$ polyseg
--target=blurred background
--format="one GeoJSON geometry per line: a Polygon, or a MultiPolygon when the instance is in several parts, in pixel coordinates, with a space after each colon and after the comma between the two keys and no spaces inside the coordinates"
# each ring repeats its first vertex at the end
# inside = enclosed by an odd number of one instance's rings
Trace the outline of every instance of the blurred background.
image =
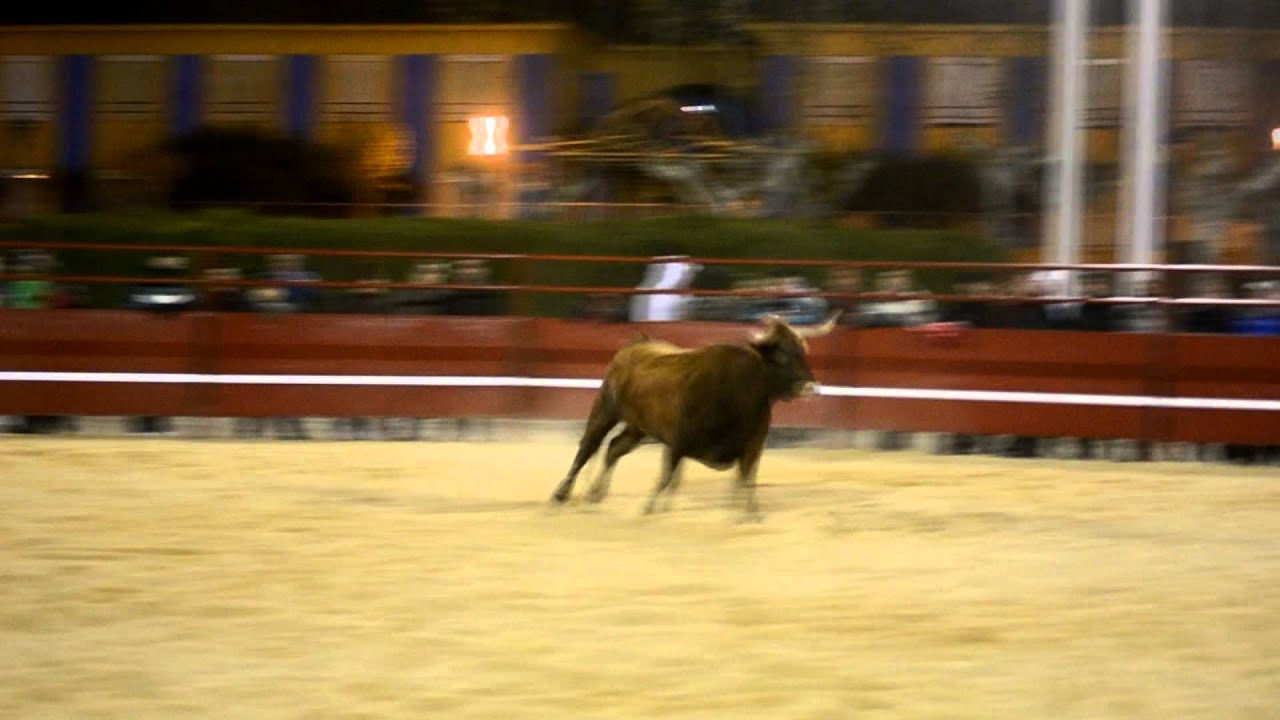
{"type": "Polygon", "coordinates": [[[11,4],[0,12],[0,213],[8,223],[58,213],[116,213],[127,208],[193,214],[223,207],[270,215],[569,220],[705,216],[743,219],[790,219],[867,231],[941,229],[996,245],[1002,257],[1027,260],[1275,263],[1280,250],[1280,4],[1263,0],[1024,2],[914,0],[839,2],[633,0],[629,2],[396,2],[123,4],[84,9],[64,3],[11,4]],[[1147,200],[1156,238],[1131,247],[1133,182],[1146,166],[1157,180],[1147,200]],[[1156,74],[1142,75],[1138,22],[1144,4],[1159,11],[1156,74]],[[1154,83],[1151,158],[1135,158],[1139,89],[1154,83]],[[1074,229],[1053,218],[1066,186],[1078,182],[1074,229]],[[1062,67],[1076,67],[1075,104],[1063,106],[1062,67]],[[1069,118],[1078,147],[1065,151],[1054,118],[1069,118]],[[1067,53],[1070,11],[1081,15],[1076,55],[1067,53]]]}

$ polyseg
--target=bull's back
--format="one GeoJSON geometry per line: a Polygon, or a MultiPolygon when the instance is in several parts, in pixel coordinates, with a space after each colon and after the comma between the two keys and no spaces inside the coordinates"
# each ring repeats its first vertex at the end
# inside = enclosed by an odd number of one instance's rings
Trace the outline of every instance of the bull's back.
{"type": "Polygon", "coordinates": [[[663,342],[651,341],[634,345],[619,352],[606,374],[605,391],[612,393],[622,421],[669,445],[677,444],[677,433],[702,430],[713,431],[718,425],[752,422],[753,396],[761,385],[762,372],[760,357],[744,346],[715,345],[694,349],[683,349],[663,342]]]}

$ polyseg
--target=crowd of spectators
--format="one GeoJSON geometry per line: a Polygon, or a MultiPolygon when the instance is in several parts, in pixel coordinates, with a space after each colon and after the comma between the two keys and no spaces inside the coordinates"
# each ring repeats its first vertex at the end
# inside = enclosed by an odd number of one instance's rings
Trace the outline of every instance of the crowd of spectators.
{"type": "MultiPolygon", "coordinates": [[[[1216,305],[1212,301],[1241,298],[1280,302],[1280,279],[1250,280],[1234,288],[1226,275],[1208,272],[1189,274],[1180,296],[1195,299],[1172,306],[1151,301],[1166,290],[1144,276],[1087,272],[1074,278],[1064,271],[958,275],[948,291],[959,298],[943,302],[920,284],[911,270],[864,271],[850,266],[831,266],[819,283],[795,272],[734,275],[718,267],[703,267],[682,256],[654,258],[639,286],[655,293],[630,295],[601,292],[583,295],[576,309],[578,317],[605,322],[694,320],[752,322],[774,313],[797,325],[817,324],[838,308],[843,326],[867,328],[939,326],[1107,332],[1165,332],[1280,335],[1280,307],[1216,305]],[[685,295],[689,288],[739,291],[715,295],[685,295]]],[[[321,276],[298,254],[267,255],[258,270],[220,263],[198,270],[206,284],[190,283],[194,270],[185,256],[152,256],[143,261],[145,281],[129,288],[122,307],[145,312],[207,311],[224,312],[494,316],[508,312],[508,295],[494,287],[493,269],[485,259],[415,262],[398,281],[413,286],[388,288],[381,285],[395,279],[376,260],[354,264],[345,287],[320,287],[321,276]],[[245,277],[280,285],[241,285],[245,277]]],[[[88,307],[86,289],[44,278],[0,279],[0,307],[24,309],[88,307]]],[[[356,439],[373,437],[418,439],[425,424],[421,419],[348,418],[333,422],[335,436],[356,439]]],[[[947,434],[938,448],[943,453],[993,452],[1016,457],[1036,457],[1043,442],[1031,437],[993,439],[947,434]]],[[[238,437],[260,437],[272,429],[280,439],[304,439],[310,436],[299,418],[238,418],[233,426],[238,437]]],[[[57,276],[57,257],[45,251],[24,251],[0,257],[0,274],[57,276]]],[[[10,419],[10,428],[22,432],[49,433],[75,428],[75,418],[29,416],[10,419]]],[[[172,421],[161,417],[130,418],[130,430],[145,434],[172,433],[172,421]]],[[[1226,448],[1228,460],[1277,459],[1276,448],[1226,448]]],[[[886,428],[876,443],[883,450],[911,445],[910,435],[886,428]]],[[[1107,442],[1080,440],[1082,457],[1101,455],[1107,442]]],[[[1136,455],[1149,458],[1151,448],[1139,443],[1136,455]]],[[[455,436],[466,432],[466,422],[454,425],[455,436]]]]}

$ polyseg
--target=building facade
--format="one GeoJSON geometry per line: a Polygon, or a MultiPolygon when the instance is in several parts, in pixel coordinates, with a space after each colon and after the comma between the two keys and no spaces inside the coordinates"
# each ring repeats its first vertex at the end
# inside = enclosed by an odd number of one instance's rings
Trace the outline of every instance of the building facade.
{"type": "MultiPolygon", "coordinates": [[[[727,87],[755,101],[765,131],[800,134],[835,152],[935,153],[980,146],[1041,146],[1045,133],[1050,29],[1030,26],[754,25],[747,28],[755,41],[747,48],[622,47],[604,45],[569,25],[453,26],[125,26],[0,28],[0,174],[36,180],[62,173],[88,173],[101,178],[125,172],[130,159],[165,139],[209,124],[265,127],[299,137],[336,142],[378,124],[397,129],[407,138],[411,169],[425,204],[448,205],[450,172],[478,162],[504,178],[537,161],[537,153],[521,146],[591,127],[620,103],[681,84],[706,83],[727,87]]],[[[1280,32],[1179,28],[1169,32],[1170,128],[1219,133],[1243,153],[1262,152],[1280,115],[1280,32]]],[[[1125,29],[1102,27],[1091,33],[1087,122],[1089,160],[1102,165],[1117,163],[1125,88],[1125,29]]]]}

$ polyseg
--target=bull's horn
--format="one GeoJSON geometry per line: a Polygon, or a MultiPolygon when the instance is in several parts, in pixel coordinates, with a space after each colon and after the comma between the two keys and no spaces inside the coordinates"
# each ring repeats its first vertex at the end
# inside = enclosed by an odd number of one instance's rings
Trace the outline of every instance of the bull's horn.
{"type": "Polygon", "coordinates": [[[752,333],[751,337],[754,342],[763,342],[772,337],[776,337],[779,327],[786,324],[781,316],[775,313],[770,313],[760,320],[764,324],[767,329],[763,331],[759,331],[752,333]]]}
{"type": "Polygon", "coordinates": [[[826,321],[820,326],[809,328],[796,328],[795,330],[800,337],[807,338],[811,338],[820,337],[829,334],[834,328],[836,323],[842,312],[841,310],[836,310],[831,313],[826,321]]]}

